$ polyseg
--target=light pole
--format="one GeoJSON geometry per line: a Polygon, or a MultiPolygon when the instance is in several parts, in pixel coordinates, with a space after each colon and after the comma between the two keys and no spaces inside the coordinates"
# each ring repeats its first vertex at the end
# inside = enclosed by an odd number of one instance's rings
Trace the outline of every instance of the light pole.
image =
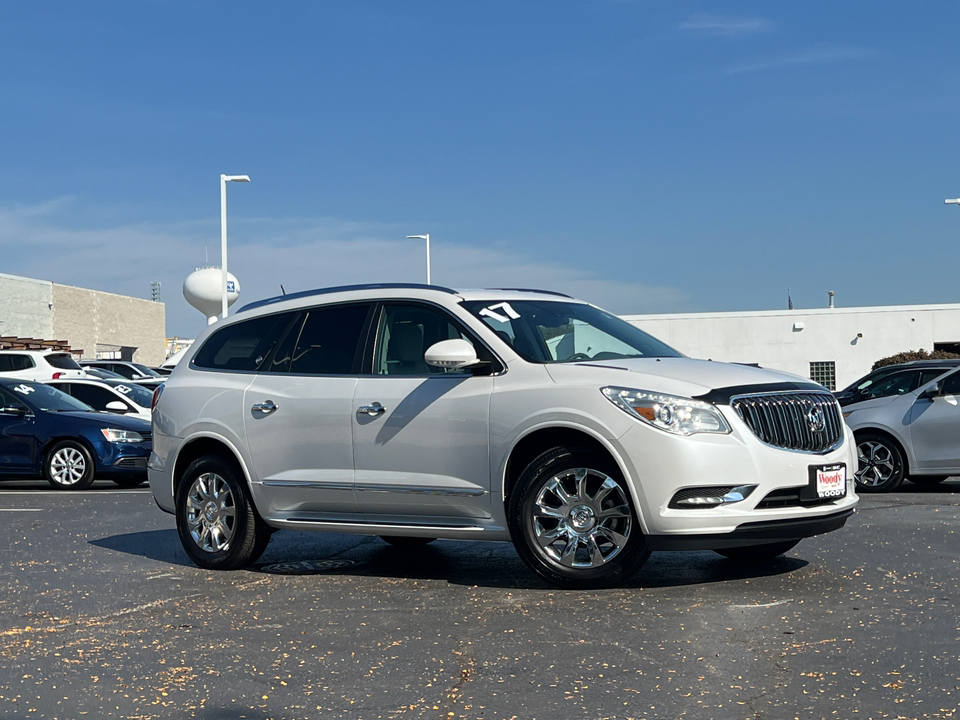
{"type": "Polygon", "coordinates": [[[227,220],[226,197],[226,182],[250,182],[249,176],[245,175],[227,175],[221,174],[220,178],[221,182],[221,246],[222,278],[222,319],[226,319],[228,312],[227,286],[228,282],[227,255],[227,220]]]}
{"type": "Polygon", "coordinates": [[[430,258],[430,234],[424,234],[422,235],[411,235],[406,237],[409,239],[422,239],[426,241],[426,284],[431,285],[430,258]]]}
{"type": "Polygon", "coordinates": [[[960,205],[960,198],[956,198],[958,199],[945,199],[944,202],[946,204],[956,204],[960,205]]]}

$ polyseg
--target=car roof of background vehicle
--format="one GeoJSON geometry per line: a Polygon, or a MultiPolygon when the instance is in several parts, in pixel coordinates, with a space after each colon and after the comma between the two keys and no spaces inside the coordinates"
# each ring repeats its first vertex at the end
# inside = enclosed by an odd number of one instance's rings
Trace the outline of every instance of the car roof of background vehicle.
{"type": "Polygon", "coordinates": [[[377,294],[362,291],[378,291],[401,290],[412,291],[410,299],[427,297],[432,293],[439,293],[457,296],[464,300],[480,300],[487,299],[494,300],[517,299],[532,296],[545,296],[556,299],[557,297],[577,302],[582,302],[562,293],[553,291],[516,288],[501,288],[477,290],[455,290],[442,286],[411,283],[378,283],[330,287],[281,295],[250,303],[240,308],[235,314],[275,304],[312,297],[341,293],[355,293],[368,294],[376,300],[377,294]]]}

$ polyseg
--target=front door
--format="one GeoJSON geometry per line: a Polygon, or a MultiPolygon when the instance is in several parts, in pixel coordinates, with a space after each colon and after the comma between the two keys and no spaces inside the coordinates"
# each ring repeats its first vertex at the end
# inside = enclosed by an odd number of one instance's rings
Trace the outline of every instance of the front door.
{"type": "Polygon", "coordinates": [[[31,473],[35,470],[35,463],[37,456],[37,444],[35,432],[36,422],[34,413],[22,402],[6,389],[0,388],[0,473],[14,474],[31,473]]]}
{"type": "Polygon", "coordinates": [[[909,416],[909,432],[918,470],[953,472],[960,472],[960,372],[956,372],[941,381],[942,387],[941,394],[933,399],[918,398],[911,408],[909,416]]]}
{"type": "Polygon", "coordinates": [[[477,375],[472,370],[448,371],[426,365],[423,352],[438,340],[461,338],[477,343],[447,311],[428,305],[398,303],[383,305],[378,319],[371,374],[360,377],[354,397],[353,424],[356,490],[360,507],[370,522],[445,525],[464,525],[490,516],[489,408],[493,377],[477,375]]]}

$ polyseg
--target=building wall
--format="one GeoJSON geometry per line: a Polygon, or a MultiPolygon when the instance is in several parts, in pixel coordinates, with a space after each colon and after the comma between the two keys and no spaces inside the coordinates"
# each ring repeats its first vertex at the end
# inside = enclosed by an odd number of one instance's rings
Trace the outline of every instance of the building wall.
{"type": "Polygon", "coordinates": [[[869,372],[875,360],[908,350],[934,350],[934,343],[960,343],[960,304],[940,305],[852,308],[668,315],[628,315],[623,318],[690,356],[732,362],[753,363],[810,378],[810,362],[836,362],[836,388],[842,388],[869,372]]]}
{"type": "Polygon", "coordinates": [[[53,294],[51,282],[0,274],[0,335],[24,337],[51,340],[64,339],[55,337],[53,317],[53,294]]]}
{"type": "Polygon", "coordinates": [[[166,358],[165,307],[163,303],[69,286],[52,284],[53,320],[53,333],[57,338],[66,339],[72,347],[82,349],[84,358],[95,359],[98,345],[136,348],[132,360],[149,365],[159,365],[166,358]]]}

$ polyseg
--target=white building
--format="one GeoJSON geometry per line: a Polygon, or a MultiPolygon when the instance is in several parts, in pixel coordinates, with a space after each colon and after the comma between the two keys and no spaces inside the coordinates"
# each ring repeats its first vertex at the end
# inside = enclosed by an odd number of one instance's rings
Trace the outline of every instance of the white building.
{"type": "Polygon", "coordinates": [[[92,359],[106,357],[135,361],[157,366],[165,359],[165,308],[164,303],[0,273],[0,336],[63,341],[75,351],[82,350],[82,357],[92,359]]]}
{"type": "Polygon", "coordinates": [[[879,307],[802,309],[773,311],[640,315],[626,315],[622,317],[689,356],[731,362],[756,364],[810,378],[832,389],[843,388],[868,372],[876,360],[909,350],[946,350],[960,353],[960,304],[879,307]]]}

